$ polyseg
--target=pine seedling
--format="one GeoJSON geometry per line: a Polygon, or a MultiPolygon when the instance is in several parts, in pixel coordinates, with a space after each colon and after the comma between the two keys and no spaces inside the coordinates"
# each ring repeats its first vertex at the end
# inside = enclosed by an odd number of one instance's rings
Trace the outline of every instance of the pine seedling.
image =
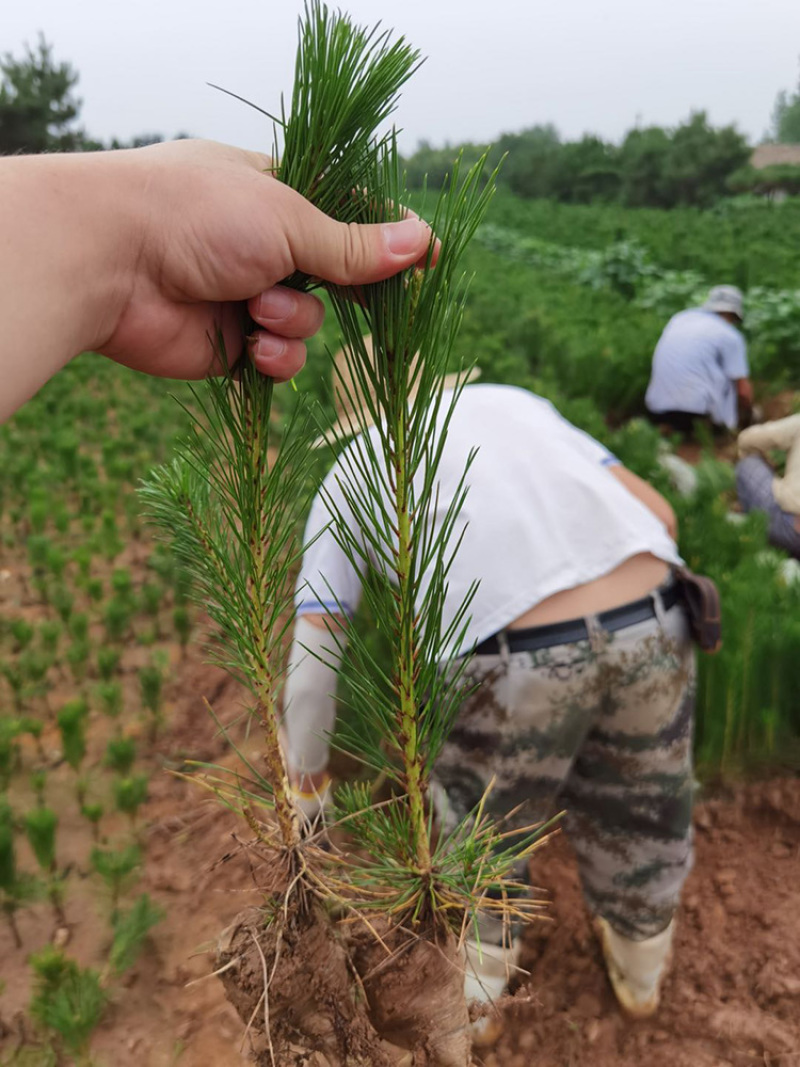
{"type": "Polygon", "coordinates": [[[151,714],[151,736],[155,739],[162,722],[162,699],[163,671],[157,663],[153,662],[141,668],[138,673],[140,685],[142,704],[151,714]]]}
{"type": "Polygon", "coordinates": [[[48,565],[48,557],[50,546],[50,539],[40,533],[35,533],[28,538],[27,545],[28,559],[35,577],[43,577],[48,565]]]}
{"type": "Polygon", "coordinates": [[[65,657],[69,665],[71,672],[76,683],[80,683],[84,681],[86,677],[91,650],[90,645],[88,641],[79,640],[73,642],[66,651],[65,657]]]}
{"type": "Polygon", "coordinates": [[[185,657],[192,630],[192,622],[189,610],[185,605],[179,605],[173,609],[173,624],[180,643],[182,657],[185,657]]]}
{"type": "Polygon", "coordinates": [[[56,836],[58,825],[58,818],[51,808],[40,806],[27,813],[25,817],[25,830],[31,848],[40,867],[47,877],[47,892],[58,923],[62,926],[66,925],[66,919],[63,907],[64,887],[63,874],[58,870],[56,854],[56,836]]]}
{"type": "Polygon", "coordinates": [[[145,613],[154,619],[156,635],[160,636],[159,619],[159,614],[164,593],[163,588],[156,584],[149,582],[145,582],[140,589],[140,595],[142,607],[145,613]]]}
{"type": "Polygon", "coordinates": [[[121,683],[117,680],[98,683],[96,688],[96,692],[99,698],[103,712],[111,718],[118,719],[123,707],[123,691],[121,683]]]}
{"type": "Polygon", "coordinates": [[[36,797],[38,807],[45,807],[45,800],[47,777],[47,772],[44,770],[38,770],[31,773],[30,779],[30,783],[36,797]]]}
{"type": "Polygon", "coordinates": [[[10,784],[12,775],[19,761],[19,747],[17,739],[23,731],[22,719],[4,716],[0,720],[0,794],[5,793],[10,784]]]}
{"type": "Polygon", "coordinates": [[[88,705],[84,699],[76,699],[65,704],[57,715],[57,721],[61,736],[64,757],[74,771],[78,773],[86,753],[85,721],[88,713],[88,705]]]}
{"type": "Polygon", "coordinates": [[[130,571],[126,568],[118,568],[113,571],[111,578],[112,589],[115,595],[131,602],[133,601],[133,581],[130,571]]]}
{"type": "Polygon", "coordinates": [[[71,616],[74,603],[74,597],[65,586],[58,584],[49,594],[49,601],[57,613],[62,622],[67,623],[71,616]]]}
{"type": "Polygon", "coordinates": [[[118,913],[113,923],[114,934],[109,956],[108,964],[111,972],[118,976],[131,968],[135,963],[151,929],[163,919],[165,912],[152,902],[147,894],[142,894],[135,901],[131,907],[118,913]]]}
{"type": "Polygon", "coordinates": [[[147,799],[149,776],[145,774],[115,778],[113,785],[113,790],[115,802],[117,809],[128,816],[133,827],[135,825],[139,808],[147,799]]]}
{"type": "Polygon", "coordinates": [[[35,631],[32,625],[22,618],[14,618],[9,625],[9,631],[14,641],[14,651],[18,653],[26,649],[34,637],[35,631]]]}
{"type": "Polygon", "coordinates": [[[63,632],[63,627],[61,623],[55,620],[47,620],[41,624],[39,631],[42,650],[52,659],[54,658],[57,653],[59,641],[63,632]]]}
{"type": "Polygon", "coordinates": [[[86,584],[86,594],[93,603],[99,603],[103,598],[105,594],[105,588],[102,579],[98,578],[90,578],[86,584]]]}
{"type": "Polygon", "coordinates": [[[66,556],[60,547],[51,543],[48,549],[46,563],[47,569],[52,577],[59,581],[63,578],[65,568],[67,561],[66,556]]]}
{"type": "Polygon", "coordinates": [[[102,512],[101,521],[96,543],[100,551],[108,561],[113,561],[120,553],[124,546],[119,536],[117,525],[116,516],[113,510],[107,509],[102,512]]]}
{"type": "Polygon", "coordinates": [[[17,948],[22,948],[22,941],[16,921],[16,913],[22,907],[36,900],[40,893],[41,885],[33,878],[19,871],[16,864],[15,836],[17,829],[13,813],[6,799],[0,795],[0,905],[17,948]]]}
{"type": "Polygon", "coordinates": [[[89,1063],[89,1043],[93,1032],[101,1020],[107,1001],[107,995],[101,985],[99,974],[90,968],[83,969],[53,946],[47,946],[30,959],[36,980],[30,1007],[31,1016],[43,1027],[52,1034],[80,1067],[89,1063]]]}
{"type": "Polygon", "coordinates": [[[120,896],[125,885],[141,864],[141,852],[137,845],[132,845],[120,850],[93,848],[91,854],[91,864],[94,871],[101,876],[110,892],[112,912],[112,921],[118,910],[120,896]]]}
{"type": "Polygon", "coordinates": [[[103,646],[98,650],[97,659],[97,663],[98,673],[101,679],[106,682],[110,681],[114,676],[118,668],[121,655],[120,650],[109,646],[103,646]]]}
{"type": "Polygon", "coordinates": [[[104,808],[102,804],[98,802],[84,802],[81,808],[81,813],[86,820],[90,823],[92,831],[92,839],[96,844],[99,840],[99,826],[104,813],[104,808]]]}
{"type": "Polygon", "coordinates": [[[105,764],[111,769],[121,776],[127,776],[134,765],[136,754],[136,745],[133,738],[120,736],[109,741],[106,749],[105,764]]]}
{"type": "Polygon", "coordinates": [[[103,619],[107,636],[110,641],[122,641],[130,631],[133,612],[133,606],[127,597],[114,596],[108,601],[103,612],[103,619]]]}
{"type": "Polygon", "coordinates": [[[84,643],[88,642],[89,630],[89,619],[86,613],[82,612],[80,613],[74,613],[71,617],[68,624],[68,630],[74,641],[84,643]]]}

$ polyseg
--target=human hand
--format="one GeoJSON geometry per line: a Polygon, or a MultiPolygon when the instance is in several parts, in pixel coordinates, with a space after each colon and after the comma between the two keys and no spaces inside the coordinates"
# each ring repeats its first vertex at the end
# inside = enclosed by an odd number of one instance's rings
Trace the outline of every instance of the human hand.
{"type": "Polygon", "coordinates": [[[185,140],[106,155],[134,212],[132,237],[125,251],[123,299],[110,332],[98,349],[121,363],[147,373],[176,378],[201,378],[219,368],[210,340],[221,329],[229,362],[238,358],[242,344],[239,304],[244,301],[259,328],[248,344],[257,369],[283,382],[301,370],[305,359],[305,339],[320,329],[324,305],[312,294],[301,293],[276,284],[297,270],[339,285],[357,285],[382,280],[416,263],[424,265],[432,235],[429,226],[415,217],[388,225],[350,226],[332,221],[299,195],[269,175],[270,159],[264,155],[212,142],[185,140]]]}

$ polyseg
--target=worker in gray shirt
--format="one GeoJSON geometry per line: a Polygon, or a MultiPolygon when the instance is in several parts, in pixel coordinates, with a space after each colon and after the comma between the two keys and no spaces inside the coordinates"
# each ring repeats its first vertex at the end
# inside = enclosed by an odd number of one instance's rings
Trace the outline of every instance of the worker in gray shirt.
{"type": "Polygon", "coordinates": [[[702,307],[685,310],[673,316],[662,333],[655,350],[650,381],[644,401],[653,421],[684,433],[691,433],[696,419],[707,419],[713,426],[736,431],[741,419],[748,422],[753,400],[745,340],[737,327],[743,320],[743,299],[740,290],[732,286],[719,286],[711,290],[708,300],[702,307]]]}

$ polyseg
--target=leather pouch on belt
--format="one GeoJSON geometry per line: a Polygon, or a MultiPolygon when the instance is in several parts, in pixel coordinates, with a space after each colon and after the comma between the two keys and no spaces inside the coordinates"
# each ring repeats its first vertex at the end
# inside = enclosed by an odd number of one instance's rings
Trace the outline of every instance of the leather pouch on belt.
{"type": "Polygon", "coordinates": [[[692,572],[686,567],[676,568],[675,577],[681,591],[693,639],[701,650],[710,654],[717,652],[722,646],[721,627],[721,607],[718,589],[712,579],[692,572]]]}

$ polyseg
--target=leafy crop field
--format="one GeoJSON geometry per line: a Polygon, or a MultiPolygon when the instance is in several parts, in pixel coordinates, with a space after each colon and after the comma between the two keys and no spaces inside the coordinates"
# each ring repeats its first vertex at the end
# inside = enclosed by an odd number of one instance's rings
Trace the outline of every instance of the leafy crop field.
{"type": "MultiPolygon", "coordinates": [[[[225,748],[202,702],[208,699],[255,759],[258,747],[241,722],[241,694],[214,669],[203,666],[197,617],[167,546],[157,544],[141,520],[135,487],[154,465],[167,459],[189,419],[170,393],[191,405],[189,388],[146,379],[90,354],[79,358],[0,431],[0,899],[5,927],[0,933],[0,1064],[231,1065],[245,1062],[237,1050],[241,1034],[201,953],[258,881],[237,850],[234,821],[178,776],[192,759],[225,760],[225,748]]],[[[516,200],[503,193],[469,254],[473,279],[458,355],[479,364],[485,379],[524,385],[551,398],[569,418],[605,442],[626,464],[669,496],[679,514],[681,551],[691,566],[715,577],[723,595],[725,644],[721,655],[701,662],[697,736],[698,773],[703,785],[794,773],[800,761],[800,718],[794,669],[800,654],[800,590],[756,517],[734,522],[730,452],[695,453],[701,484],[692,500],[677,496],[658,462],[660,438],[639,416],[653,347],[667,316],[712,283],[733,282],[752,289],[751,350],[760,399],[791,409],[800,361],[800,205],[730,204],[717,210],[632,211],[613,206],[570,207],[516,200]]],[[[329,404],[324,344],[337,345],[330,331],[314,343],[298,388],[329,404]]],[[[485,1062],[525,1063],[526,1045],[509,1036],[485,1062]]],[[[571,1060],[554,1051],[552,1062],[593,1063],[591,1045],[580,1040],[571,1060]]],[[[296,395],[284,387],[280,400],[287,409],[296,395]]],[[[709,826],[731,827],[716,813],[709,826]]],[[[764,814],[760,793],[750,806],[764,814]]]]}

